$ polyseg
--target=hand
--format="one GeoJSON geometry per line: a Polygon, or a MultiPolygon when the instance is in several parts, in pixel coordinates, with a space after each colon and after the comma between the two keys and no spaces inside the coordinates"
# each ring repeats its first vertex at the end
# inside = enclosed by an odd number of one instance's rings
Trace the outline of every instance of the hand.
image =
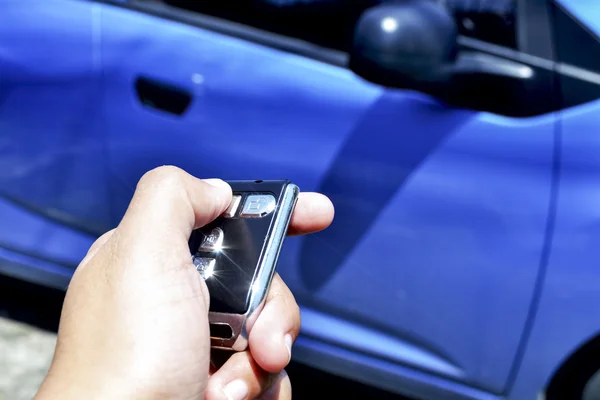
{"type": "MultiPolygon", "coordinates": [[[[231,188],[221,180],[200,180],[174,167],[161,167],[146,174],[140,181],[128,210],[118,227],[99,238],[92,246],[74,274],[65,298],[54,359],[37,398],[85,399],[252,399],[262,394],[274,399],[291,399],[291,385],[283,370],[290,360],[290,347],[299,332],[300,320],[298,307],[290,291],[277,275],[274,279],[266,303],[250,334],[248,350],[233,355],[209,376],[210,348],[208,320],[209,296],[205,283],[193,267],[187,243],[191,231],[212,221],[226,209],[231,199],[231,188]]],[[[313,232],[326,228],[333,218],[333,207],[327,197],[314,193],[302,193],[293,215],[289,234],[301,234],[313,232]]]]}

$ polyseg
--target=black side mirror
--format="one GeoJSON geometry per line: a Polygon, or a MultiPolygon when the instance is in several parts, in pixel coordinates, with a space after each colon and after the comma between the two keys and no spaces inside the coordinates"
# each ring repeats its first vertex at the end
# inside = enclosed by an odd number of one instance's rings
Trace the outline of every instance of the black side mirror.
{"type": "Polygon", "coordinates": [[[518,60],[514,60],[475,50],[467,51],[458,46],[457,28],[454,18],[445,6],[434,0],[405,0],[380,5],[366,10],[361,16],[355,27],[353,43],[350,52],[349,68],[366,80],[389,87],[421,91],[435,96],[453,105],[513,116],[529,116],[551,111],[556,107],[552,94],[546,93],[552,86],[552,73],[544,74],[518,60]]]}
{"type": "Polygon", "coordinates": [[[356,25],[350,60],[350,68],[359,75],[368,80],[388,86],[422,90],[432,85],[442,85],[450,79],[450,67],[455,63],[457,54],[457,30],[454,20],[444,7],[435,1],[425,0],[408,0],[408,1],[386,4],[366,10],[356,25]]]}

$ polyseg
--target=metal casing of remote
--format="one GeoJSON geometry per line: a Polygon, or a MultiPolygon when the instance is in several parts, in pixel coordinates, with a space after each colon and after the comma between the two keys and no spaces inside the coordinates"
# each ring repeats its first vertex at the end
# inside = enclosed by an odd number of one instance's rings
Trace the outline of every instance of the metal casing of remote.
{"type": "Polygon", "coordinates": [[[193,232],[188,243],[194,264],[206,282],[210,295],[209,319],[211,332],[211,347],[241,351],[247,349],[249,333],[264,305],[282,245],[286,235],[299,192],[299,188],[288,180],[266,181],[228,181],[233,193],[232,201],[226,212],[211,223],[193,232]]]}

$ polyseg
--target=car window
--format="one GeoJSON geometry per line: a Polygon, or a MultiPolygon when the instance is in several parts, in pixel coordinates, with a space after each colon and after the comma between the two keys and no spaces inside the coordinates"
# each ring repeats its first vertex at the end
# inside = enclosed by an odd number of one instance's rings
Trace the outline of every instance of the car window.
{"type": "MultiPolygon", "coordinates": [[[[361,13],[367,8],[396,0],[225,0],[198,1],[180,0],[164,0],[168,4],[189,10],[211,15],[292,37],[308,41],[318,45],[344,51],[348,51],[353,35],[353,28],[361,13]]],[[[460,34],[503,46],[516,48],[515,7],[515,0],[436,0],[447,5],[455,17],[460,34]]]]}
{"type": "Polygon", "coordinates": [[[331,0],[215,0],[209,1],[165,0],[168,4],[186,9],[200,12],[287,36],[307,41],[325,47],[347,51],[351,42],[353,27],[358,17],[363,10],[369,7],[373,0],[355,0],[351,1],[331,0]]]}
{"type": "Polygon", "coordinates": [[[495,44],[516,49],[517,45],[516,18],[516,0],[438,0],[444,3],[453,11],[460,34],[495,44]]]}

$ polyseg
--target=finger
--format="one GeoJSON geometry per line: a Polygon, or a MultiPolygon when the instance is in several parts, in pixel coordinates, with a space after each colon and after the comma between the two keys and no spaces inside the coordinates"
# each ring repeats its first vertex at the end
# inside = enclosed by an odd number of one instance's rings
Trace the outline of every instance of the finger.
{"type": "Polygon", "coordinates": [[[297,204],[294,211],[288,232],[289,235],[299,235],[317,232],[326,228],[331,224],[334,216],[334,207],[328,197],[319,193],[309,192],[304,193],[300,193],[297,204]]]}
{"type": "Polygon", "coordinates": [[[97,239],[90,247],[86,255],[80,263],[78,268],[82,268],[86,264],[88,263],[90,259],[94,257],[94,256],[106,243],[114,233],[114,229],[113,229],[106,232],[97,239]]]}
{"type": "Polygon", "coordinates": [[[279,372],[284,369],[291,359],[291,348],[300,330],[300,311],[293,295],[277,273],[273,279],[264,307],[250,331],[249,342],[250,351],[253,357],[261,368],[270,372],[279,372]]]}
{"type": "Polygon", "coordinates": [[[132,200],[126,213],[118,229],[123,242],[128,242],[126,238],[136,238],[132,243],[139,245],[142,251],[165,249],[180,251],[182,247],[187,247],[187,241],[193,229],[211,222],[227,208],[231,200],[231,189],[227,183],[218,179],[202,181],[175,167],[160,167],[146,173],[139,182],[132,200]]]}
{"type": "Polygon", "coordinates": [[[254,399],[259,395],[269,389],[277,377],[277,374],[271,374],[261,369],[248,351],[233,354],[223,366],[211,376],[208,382],[206,393],[206,400],[233,400],[254,399]]]}
{"type": "Polygon", "coordinates": [[[96,240],[90,247],[86,255],[86,257],[92,257],[109,239],[113,234],[115,229],[111,229],[103,234],[99,237],[96,240]]]}
{"type": "Polygon", "coordinates": [[[290,379],[286,372],[282,371],[279,375],[275,381],[271,386],[266,392],[259,396],[257,400],[292,400],[292,388],[290,379]]]}

